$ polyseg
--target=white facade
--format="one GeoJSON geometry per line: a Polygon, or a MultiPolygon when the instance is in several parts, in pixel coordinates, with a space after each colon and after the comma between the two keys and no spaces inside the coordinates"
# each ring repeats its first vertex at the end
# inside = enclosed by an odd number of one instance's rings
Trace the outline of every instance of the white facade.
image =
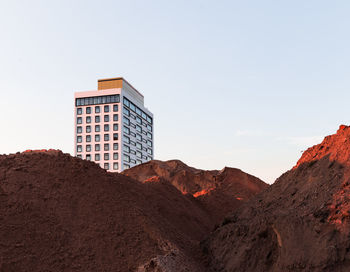
{"type": "Polygon", "coordinates": [[[153,132],[153,115],[148,109],[144,107],[144,97],[123,78],[117,78],[113,79],[100,80],[107,84],[95,91],[81,92],[75,92],[75,156],[96,162],[103,168],[112,172],[120,172],[126,169],[153,159],[154,149],[153,132]]]}

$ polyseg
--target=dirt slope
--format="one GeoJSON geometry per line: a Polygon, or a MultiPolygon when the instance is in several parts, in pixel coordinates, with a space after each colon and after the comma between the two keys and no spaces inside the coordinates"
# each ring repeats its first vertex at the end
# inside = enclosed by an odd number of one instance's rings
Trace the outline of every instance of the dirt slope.
{"type": "Polygon", "coordinates": [[[92,162],[84,161],[56,151],[32,152],[0,157],[0,271],[156,271],[207,271],[200,263],[201,259],[198,243],[210,232],[211,223],[208,215],[191,195],[184,195],[167,182],[156,179],[143,184],[123,175],[107,173],[92,162]]]}
{"type": "Polygon", "coordinates": [[[284,174],[270,187],[251,201],[244,204],[223,222],[202,245],[203,249],[211,258],[211,267],[217,271],[350,271],[350,127],[341,126],[336,134],[326,137],[322,143],[306,150],[295,167],[284,174]]]}
{"type": "Polygon", "coordinates": [[[211,216],[213,226],[223,220],[224,216],[236,209],[244,202],[268,187],[268,185],[259,179],[238,169],[226,167],[220,171],[218,170],[207,171],[193,168],[188,166],[179,160],[161,161],[154,160],[137,166],[124,171],[122,174],[144,182],[155,177],[161,178],[174,186],[184,194],[192,194],[211,216]]]}

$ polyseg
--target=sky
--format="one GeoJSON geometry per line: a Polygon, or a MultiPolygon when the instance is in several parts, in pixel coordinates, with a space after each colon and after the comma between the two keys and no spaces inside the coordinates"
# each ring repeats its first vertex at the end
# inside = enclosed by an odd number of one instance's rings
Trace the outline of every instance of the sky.
{"type": "Polygon", "coordinates": [[[226,166],[238,168],[271,183],[283,173],[294,166],[304,150],[313,145],[321,142],[324,136],[335,133],[340,124],[350,124],[350,34],[350,1],[301,0],[285,1],[270,0],[226,1],[135,1],[95,1],[83,0],[37,1],[0,0],[0,125],[0,154],[14,153],[28,149],[60,149],[64,152],[74,154],[74,91],[96,90],[98,79],[123,76],[145,96],[145,106],[154,113],[155,160],[179,159],[191,166],[203,169],[221,169],[226,166]]]}

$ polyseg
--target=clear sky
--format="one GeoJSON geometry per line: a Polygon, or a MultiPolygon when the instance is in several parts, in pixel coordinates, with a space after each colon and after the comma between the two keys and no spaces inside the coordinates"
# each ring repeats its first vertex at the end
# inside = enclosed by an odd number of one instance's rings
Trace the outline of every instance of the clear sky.
{"type": "Polygon", "coordinates": [[[321,141],[323,136],[334,133],[341,123],[350,124],[350,34],[350,1],[299,0],[211,1],[94,1],[0,0],[0,125],[0,153],[12,153],[29,149],[54,148],[73,154],[73,95],[75,91],[95,90],[98,78],[123,76],[145,96],[145,104],[155,115],[155,158],[160,160],[179,159],[192,166],[204,169],[220,169],[226,166],[237,167],[270,183],[295,164],[302,150],[321,141]]]}

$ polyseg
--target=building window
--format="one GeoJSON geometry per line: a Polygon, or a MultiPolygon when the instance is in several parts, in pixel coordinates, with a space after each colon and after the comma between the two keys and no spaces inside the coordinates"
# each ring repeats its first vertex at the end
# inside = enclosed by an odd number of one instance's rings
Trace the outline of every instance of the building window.
{"type": "Polygon", "coordinates": [[[136,160],[132,159],[130,159],[130,162],[134,164],[136,164],[136,160]]]}
{"type": "Polygon", "coordinates": [[[136,137],[136,134],[132,132],[130,132],[130,135],[134,137],[136,137]]]}
{"type": "Polygon", "coordinates": [[[118,163],[116,162],[114,163],[113,164],[113,170],[118,170],[119,166],[118,168],[118,163]]]}
{"type": "Polygon", "coordinates": [[[134,155],[136,155],[136,151],[135,151],[131,149],[130,148],[130,153],[134,155]]]}
{"type": "Polygon", "coordinates": [[[124,161],[126,162],[130,162],[130,156],[129,155],[125,155],[124,153],[124,161]]]}
{"type": "Polygon", "coordinates": [[[82,124],[82,117],[77,117],[77,124],[82,124]]]}
{"type": "Polygon", "coordinates": [[[113,105],[113,110],[114,112],[118,112],[118,105],[116,104],[113,105]]]}
{"type": "Polygon", "coordinates": [[[95,135],[95,142],[100,142],[100,135],[95,135]]]}
{"type": "Polygon", "coordinates": [[[118,143],[113,143],[113,150],[118,150],[119,146],[118,143]]]}
{"type": "Polygon", "coordinates": [[[130,103],[129,100],[124,97],[123,102],[123,104],[127,106],[128,107],[130,107],[130,103]]]}
{"type": "Polygon", "coordinates": [[[81,115],[83,111],[82,112],[82,108],[77,108],[77,115],[81,115]]]}
{"type": "Polygon", "coordinates": [[[131,166],[127,164],[123,164],[124,169],[129,169],[130,167],[131,166]]]}
{"type": "Polygon", "coordinates": [[[109,134],[104,134],[104,141],[109,141],[109,134]]]}
{"type": "Polygon", "coordinates": [[[86,123],[91,123],[91,118],[92,117],[88,116],[86,118],[86,123]]]}
{"type": "Polygon", "coordinates": [[[86,107],[86,114],[91,114],[91,107],[86,107]]]}
{"type": "Polygon", "coordinates": [[[136,129],[138,132],[142,133],[142,127],[138,125],[137,124],[136,129]]]}
{"type": "Polygon", "coordinates": [[[134,104],[130,102],[130,108],[134,113],[136,110],[136,108],[134,104]]]}
{"type": "Polygon", "coordinates": [[[100,106],[95,106],[95,113],[100,113],[100,106]]]}
{"type": "Polygon", "coordinates": [[[147,149],[148,154],[152,155],[152,150],[151,149],[147,149]]]}
{"type": "Polygon", "coordinates": [[[95,125],[95,132],[100,132],[100,125],[95,125]]]}
{"type": "Polygon", "coordinates": [[[100,151],[100,144],[95,144],[95,151],[100,151]]]}
{"type": "Polygon", "coordinates": [[[91,161],[91,155],[89,154],[86,155],[86,160],[91,161]]]}
{"type": "Polygon", "coordinates": [[[136,146],[136,143],[135,142],[130,140],[130,144],[134,146],[136,146]]]}
{"type": "Polygon", "coordinates": [[[125,107],[123,108],[123,112],[126,116],[130,116],[130,111],[126,108],[125,107]]]}
{"type": "Polygon", "coordinates": [[[100,116],[95,116],[95,123],[100,123],[100,116]]]}
{"type": "Polygon", "coordinates": [[[77,143],[82,143],[82,136],[77,136],[77,143]]]}
{"type": "Polygon", "coordinates": [[[104,151],[109,151],[109,144],[104,144],[104,151]]]}
{"type": "Polygon", "coordinates": [[[86,135],[86,142],[91,142],[91,135],[86,135]]]}
{"type": "Polygon", "coordinates": [[[114,133],[113,135],[113,139],[114,141],[118,140],[118,133],[114,133]]]}
{"type": "Polygon", "coordinates": [[[152,139],[152,134],[149,132],[147,132],[147,136],[152,139]]]}
{"type": "Polygon", "coordinates": [[[140,134],[136,134],[136,139],[140,141],[142,141],[142,136],[140,134]]]}
{"type": "Polygon", "coordinates": [[[91,133],[91,126],[86,126],[86,133],[91,133]]]}
{"type": "Polygon", "coordinates": [[[136,155],[138,158],[142,158],[142,154],[139,150],[138,152],[137,150],[136,155]]]}
{"type": "Polygon", "coordinates": [[[123,123],[127,125],[130,125],[130,120],[128,118],[124,117],[123,119],[123,123]]]}
{"type": "Polygon", "coordinates": [[[118,114],[114,114],[113,117],[113,121],[118,121],[118,114]]]}
{"type": "Polygon", "coordinates": [[[78,155],[75,157],[82,159],[82,155],[78,155]]]}
{"type": "Polygon", "coordinates": [[[109,126],[110,125],[106,124],[104,126],[104,131],[109,131],[109,126]]]}
{"type": "Polygon", "coordinates": [[[138,124],[142,124],[142,122],[141,118],[137,116],[136,119],[136,121],[138,124]]]}
{"type": "Polygon", "coordinates": [[[104,112],[109,112],[109,105],[105,105],[104,108],[104,112]]]}
{"type": "Polygon", "coordinates": [[[122,136],[123,141],[128,144],[130,143],[130,138],[126,136],[124,136],[123,138],[122,136]]]}
{"type": "Polygon", "coordinates": [[[78,135],[80,133],[82,133],[82,127],[80,126],[77,127],[77,131],[78,135]]]}
{"type": "Polygon", "coordinates": [[[76,106],[82,106],[93,105],[109,103],[116,103],[120,102],[120,95],[118,94],[116,95],[98,96],[92,97],[80,98],[76,98],[76,106]]]}
{"type": "Polygon", "coordinates": [[[109,160],[109,153],[104,153],[104,160],[109,160]]]}
{"type": "Polygon", "coordinates": [[[82,145],[77,145],[77,152],[82,152],[82,145]]]}
{"type": "Polygon", "coordinates": [[[136,125],[132,123],[130,123],[130,126],[134,128],[136,128],[136,125]]]}
{"type": "Polygon", "coordinates": [[[113,131],[118,131],[118,124],[113,124],[113,131]]]}
{"type": "Polygon", "coordinates": [[[137,106],[136,111],[136,112],[139,116],[140,115],[143,113],[141,111],[137,106]]]}
{"type": "Polygon", "coordinates": [[[136,145],[136,147],[142,150],[142,144],[137,142],[136,145]]]}
{"type": "Polygon", "coordinates": [[[148,140],[147,139],[147,143],[151,148],[152,146],[152,141],[148,140]]]}
{"type": "Polygon", "coordinates": [[[104,115],[104,122],[109,122],[109,115],[104,115]]]}
{"type": "Polygon", "coordinates": [[[86,152],[91,152],[91,145],[86,145],[86,152]]]}
{"type": "Polygon", "coordinates": [[[95,154],[95,161],[100,161],[100,154],[95,154]]]}
{"type": "Polygon", "coordinates": [[[113,160],[118,160],[118,153],[113,153],[113,160]]]}
{"type": "Polygon", "coordinates": [[[150,131],[152,131],[152,125],[151,127],[148,123],[147,125],[147,129],[150,131]]]}
{"type": "Polygon", "coordinates": [[[128,153],[130,153],[130,147],[126,145],[124,145],[124,151],[128,153]]]}
{"type": "Polygon", "coordinates": [[[105,170],[109,170],[109,163],[104,163],[104,168],[105,170]]]}
{"type": "Polygon", "coordinates": [[[130,134],[130,129],[128,127],[124,126],[123,129],[124,133],[128,135],[130,134]]]}

